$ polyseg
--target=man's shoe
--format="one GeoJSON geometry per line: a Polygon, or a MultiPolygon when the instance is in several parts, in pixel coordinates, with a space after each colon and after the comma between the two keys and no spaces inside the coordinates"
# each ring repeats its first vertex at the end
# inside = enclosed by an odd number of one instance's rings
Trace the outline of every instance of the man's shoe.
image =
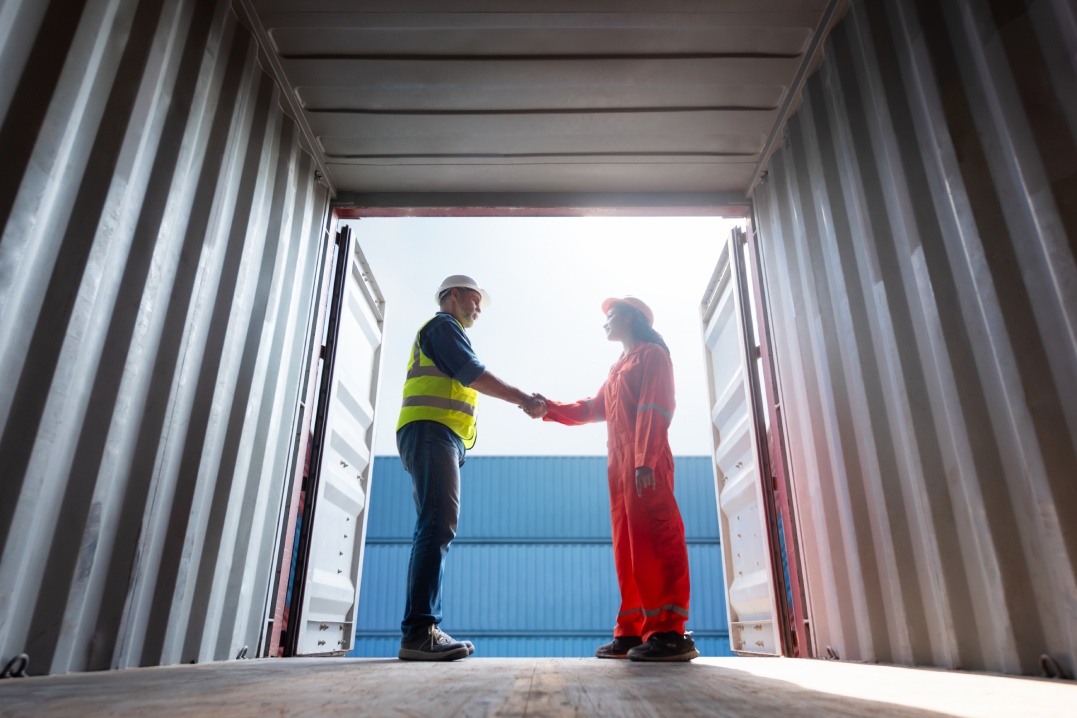
{"type": "Polygon", "coordinates": [[[475,651],[474,644],[467,640],[462,641],[468,649],[468,655],[473,655],[475,651]]]}
{"type": "Polygon", "coordinates": [[[439,629],[437,625],[432,624],[413,636],[402,639],[398,657],[403,660],[426,661],[449,661],[468,657],[473,649],[469,649],[468,645],[464,642],[456,641],[450,636],[439,629]]]}
{"type": "Polygon", "coordinates": [[[647,642],[629,650],[627,655],[630,660],[639,661],[662,661],[667,662],[690,661],[700,655],[690,635],[671,631],[652,635],[647,642]]]}
{"type": "Polygon", "coordinates": [[[629,650],[643,644],[640,636],[623,636],[621,637],[615,637],[612,641],[597,648],[594,655],[598,658],[613,659],[627,659],[629,650]]]}

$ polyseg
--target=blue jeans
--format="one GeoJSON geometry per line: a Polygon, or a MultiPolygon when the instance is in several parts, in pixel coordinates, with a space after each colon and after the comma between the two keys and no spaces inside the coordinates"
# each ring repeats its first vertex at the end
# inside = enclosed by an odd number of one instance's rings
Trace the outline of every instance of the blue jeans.
{"type": "Polygon", "coordinates": [[[401,626],[405,639],[412,633],[442,620],[442,584],[446,555],[456,532],[460,507],[460,469],[466,460],[463,441],[445,425],[431,421],[415,421],[407,424],[397,432],[397,444],[404,468],[412,477],[414,498],[417,514],[407,580],[405,614],[401,626]]]}

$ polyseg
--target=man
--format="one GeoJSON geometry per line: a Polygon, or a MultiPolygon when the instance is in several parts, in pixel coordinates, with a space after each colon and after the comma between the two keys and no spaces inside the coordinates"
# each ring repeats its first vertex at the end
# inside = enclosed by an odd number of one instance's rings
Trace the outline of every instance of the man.
{"type": "Polygon", "coordinates": [[[545,411],[543,401],[507,384],[490,373],[478,359],[464,330],[471,327],[490,303],[490,296],[468,275],[452,275],[441,284],[435,296],[441,310],[419,330],[410,354],[402,408],[397,427],[397,443],[403,465],[412,477],[417,515],[407,581],[406,602],[399,659],[409,660],[454,660],[469,656],[475,649],[469,641],[457,641],[440,630],[442,580],[446,555],[456,532],[459,513],[460,475],[466,452],[475,445],[478,396],[479,392],[521,406],[529,415],[539,416],[545,411]]]}

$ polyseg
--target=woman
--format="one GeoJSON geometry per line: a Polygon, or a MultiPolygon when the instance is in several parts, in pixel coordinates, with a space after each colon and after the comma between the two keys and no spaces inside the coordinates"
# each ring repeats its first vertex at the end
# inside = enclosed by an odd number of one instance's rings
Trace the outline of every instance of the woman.
{"type": "Polygon", "coordinates": [[[601,307],[608,317],[604,327],[609,341],[620,341],[625,349],[595,397],[566,405],[544,399],[549,410],[543,419],[573,426],[602,420],[608,423],[608,469],[615,562],[621,594],[621,605],[612,641],[596,649],[598,658],[627,658],[644,661],[688,661],[700,655],[684,630],[688,615],[690,586],[688,560],[682,520],[673,492],[674,464],[668,441],[668,430],[675,406],[672,367],[668,348],[653,326],[653,313],[645,303],[634,297],[608,298],[601,307]]]}

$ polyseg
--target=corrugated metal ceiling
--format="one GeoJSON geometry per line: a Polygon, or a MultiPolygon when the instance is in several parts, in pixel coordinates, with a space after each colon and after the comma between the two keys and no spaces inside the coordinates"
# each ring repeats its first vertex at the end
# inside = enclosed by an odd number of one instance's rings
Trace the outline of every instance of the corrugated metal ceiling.
{"type": "Polygon", "coordinates": [[[238,3],[274,55],[269,59],[305,124],[335,190],[364,193],[527,192],[732,193],[743,198],[762,170],[762,162],[790,111],[817,44],[846,4],[837,0],[678,0],[664,3],[589,1],[500,3],[481,0],[378,2],[334,0],[242,0],[238,3]]]}

